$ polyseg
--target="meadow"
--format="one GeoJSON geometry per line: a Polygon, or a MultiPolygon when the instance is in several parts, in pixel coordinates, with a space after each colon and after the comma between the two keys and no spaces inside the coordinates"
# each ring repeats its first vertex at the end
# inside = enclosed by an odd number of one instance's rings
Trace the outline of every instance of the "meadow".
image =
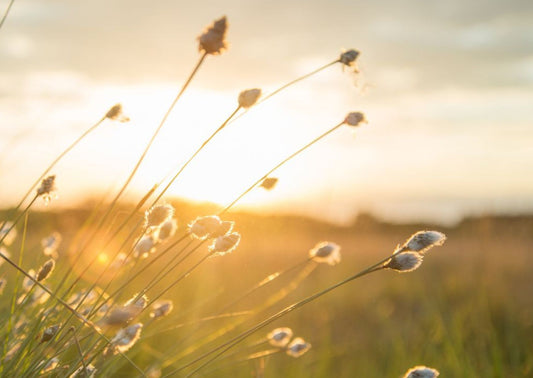
{"type": "MultiPolygon", "coordinates": [[[[448,236],[447,244],[434,251],[415,272],[401,274],[391,271],[377,272],[351,283],[284,317],[228,352],[228,356],[209,366],[203,374],[207,376],[368,377],[396,377],[411,366],[423,364],[437,368],[444,377],[528,377],[533,373],[533,360],[530,350],[533,340],[533,305],[529,291],[533,283],[528,271],[533,258],[530,253],[532,217],[486,217],[466,219],[455,227],[443,230],[448,236]],[[257,358],[262,351],[272,349],[256,343],[273,327],[288,327],[313,345],[309,352],[296,359],[280,353],[257,358]]],[[[408,235],[428,225],[398,225],[381,222],[369,216],[361,216],[349,226],[343,227],[295,216],[263,216],[241,213],[230,213],[243,237],[237,251],[222,258],[210,259],[165,296],[175,304],[171,316],[147,327],[130,354],[140,366],[167,366],[163,374],[187,360],[178,359],[180,352],[225,329],[230,330],[224,338],[255,323],[260,319],[369,265],[387,254],[408,235]],[[317,241],[331,240],[341,245],[342,261],[337,265],[316,264],[313,268],[299,268],[247,296],[241,297],[263,278],[299,263],[317,241]],[[219,314],[221,309],[231,316],[197,322],[219,314]],[[265,302],[274,303],[265,309],[265,302]]],[[[24,267],[35,266],[44,261],[40,238],[61,228],[64,246],[68,244],[91,212],[88,208],[60,212],[32,213],[29,218],[24,267]]],[[[198,206],[179,201],[173,204],[180,219],[194,219],[195,215],[213,213],[217,207],[209,205],[198,206]]],[[[159,266],[148,270],[127,289],[124,297],[129,298],[144,287],[150,278],[161,273],[159,266]]],[[[160,291],[189,266],[189,262],[158,284],[153,292],[160,291]]],[[[127,376],[136,373],[120,358],[121,366],[112,376],[127,376]]],[[[3,323],[11,298],[7,295],[13,288],[9,284],[2,297],[3,323]]],[[[16,273],[4,265],[1,275],[12,282],[16,273]]],[[[53,274],[59,276],[71,267],[61,264],[53,274]]],[[[205,345],[197,345],[203,351],[214,342],[207,340],[205,345]]],[[[60,259],[66,257],[67,251],[59,247],[60,259]]]]}
{"type": "Polygon", "coordinates": [[[19,204],[0,212],[0,336],[2,340],[0,374],[5,377],[176,376],[293,377],[390,377],[422,378],[447,377],[520,377],[533,375],[532,341],[531,256],[533,217],[469,217],[453,227],[427,224],[390,224],[363,213],[346,227],[300,216],[286,215],[269,216],[236,211],[233,206],[253,190],[276,190],[276,170],[338,129],[366,127],[367,119],[362,111],[351,111],[339,117],[323,132],[278,162],[226,206],[192,203],[173,198],[167,191],[217,134],[256,105],[331,66],[357,72],[358,49],[344,50],[333,60],[265,95],[258,87],[240,91],[233,111],[179,167],[174,167],[144,195],[130,203],[124,196],[164,125],[204,62],[221,54],[228,48],[226,16],[211,23],[197,39],[199,58],[121,186],[85,204],[54,210],[56,191],[56,164],[104,122],[129,122],[129,117],[117,103],[58,155],[21,197],[19,204]],[[37,201],[44,201],[48,208],[32,208],[37,201]]]}

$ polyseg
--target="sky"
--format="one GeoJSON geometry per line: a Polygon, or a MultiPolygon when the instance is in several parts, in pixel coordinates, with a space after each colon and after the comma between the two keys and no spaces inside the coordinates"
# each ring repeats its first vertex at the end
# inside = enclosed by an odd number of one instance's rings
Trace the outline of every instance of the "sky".
{"type": "MultiPolygon", "coordinates": [[[[241,208],[270,213],[299,213],[337,222],[348,222],[359,212],[369,212],[390,220],[453,223],[465,216],[490,213],[524,213],[533,211],[533,6],[532,1],[369,1],[213,1],[191,2],[162,0],[150,3],[133,0],[75,2],[63,0],[17,0],[0,32],[0,181],[0,201],[3,206],[14,205],[48,163],[116,103],[121,102],[131,122],[123,124],[106,121],[52,170],[57,175],[58,197],[53,206],[67,206],[116,191],[125,180],[162,117],[200,56],[196,38],[214,19],[227,15],[229,49],[222,55],[208,57],[169,118],[126,194],[134,200],[171,172],[175,171],[235,108],[240,90],[258,87],[266,93],[337,58],[344,47],[360,50],[357,74],[337,64],[271,98],[227,126],[185,170],[168,194],[184,198],[226,204],[281,160],[339,122],[351,111],[364,111],[369,122],[354,131],[344,126],[272,174],[280,180],[273,191],[254,190],[240,202],[241,208]]],[[[0,0],[0,13],[5,10],[9,1],[0,0]]]]}

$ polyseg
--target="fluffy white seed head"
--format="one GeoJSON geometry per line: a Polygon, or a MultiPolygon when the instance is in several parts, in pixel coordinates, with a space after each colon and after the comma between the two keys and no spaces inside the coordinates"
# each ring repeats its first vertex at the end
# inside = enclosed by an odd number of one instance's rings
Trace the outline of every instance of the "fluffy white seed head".
{"type": "Polygon", "coordinates": [[[261,95],[261,89],[255,88],[253,89],[245,90],[240,93],[238,99],[239,106],[243,108],[248,108],[254,105],[258,100],[261,95]]]}
{"type": "Polygon", "coordinates": [[[159,226],[168,220],[173,216],[174,212],[174,208],[169,204],[164,204],[162,205],[155,205],[145,213],[145,225],[148,229],[148,227],[155,227],[159,226]]]}
{"type": "Polygon", "coordinates": [[[167,220],[161,224],[157,233],[157,237],[159,241],[163,241],[173,236],[177,230],[178,226],[177,221],[173,218],[167,220]]]}
{"type": "Polygon", "coordinates": [[[400,272],[410,272],[416,270],[422,263],[423,258],[421,254],[414,252],[402,252],[396,254],[384,264],[384,267],[390,269],[400,272]]]}
{"type": "Polygon", "coordinates": [[[297,337],[287,346],[286,353],[291,356],[296,358],[299,357],[305,353],[311,348],[311,344],[307,342],[303,339],[299,337],[297,337]]]}
{"type": "Polygon", "coordinates": [[[39,270],[36,277],[37,281],[41,282],[49,277],[55,267],[55,261],[56,260],[50,259],[44,263],[39,270]]]}
{"type": "Polygon", "coordinates": [[[119,326],[123,327],[127,325],[140,311],[136,308],[132,307],[126,307],[122,306],[113,309],[106,314],[99,324],[112,327],[119,326]]]}
{"type": "Polygon", "coordinates": [[[126,307],[132,307],[137,309],[140,311],[147,307],[148,301],[148,300],[147,296],[143,294],[139,298],[138,294],[134,294],[124,305],[126,307]]]}
{"type": "Polygon", "coordinates": [[[107,355],[110,351],[113,354],[120,352],[125,352],[130,349],[139,340],[143,326],[143,323],[137,323],[129,326],[118,331],[115,337],[111,341],[108,350],[107,355]]]}
{"type": "MultiPolygon", "coordinates": [[[[8,221],[1,227],[0,228],[0,241],[3,237],[3,240],[1,244],[3,244],[7,246],[11,245],[15,238],[16,238],[17,232],[15,228],[11,228],[13,227],[13,223],[9,221],[8,221]]],[[[0,221],[1,224],[4,221],[0,221]]]]}
{"type": "Polygon", "coordinates": [[[309,251],[309,256],[315,261],[321,263],[326,263],[332,266],[336,265],[341,261],[340,248],[337,244],[330,242],[325,241],[317,244],[314,248],[309,251]]]}
{"type": "Polygon", "coordinates": [[[123,123],[130,121],[130,118],[128,117],[124,114],[122,105],[119,103],[109,109],[105,116],[105,118],[123,123]]]}
{"type": "Polygon", "coordinates": [[[235,223],[232,221],[221,221],[219,227],[213,232],[210,235],[211,238],[216,238],[227,234],[231,232],[235,223]]]}
{"type": "Polygon", "coordinates": [[[424,366],[417,366],[408,370],[405,374],[403,378],[435,378],[439,376],[439,372],[435,369],[424,366]]]}
{"type": "Polygon", "coordinates": [[[155,250],[155,245],[156,243],[154,239],[153,235],[143,235],[139,241],[137,243],[134,248],[134,252],[133,254],[135,258],[145,258],[149,256],[149,254],[154,252],[155,250]]]}
{"type": "Polygon", "coordinates": [[[57,232],[53,232],[52,234],[47,237],[43,238],[41,241],[41,247],[42,245],[44,255],[49,256],[55,258],[57,258],[57,250],[62,240],[62,239],[61,235],[57,232]]]}
{"type": "Polygon", "coordinates": [[[226,50],[228,46],[226,39],[226,34],[228,25],[226,16],[224,16],[217,20],[204,31],[198,38],[199,44],[199,51],[207,53],[207,54],[216,55],[220,54],[226,50]]]}
{"type": "Polygon", "coordinates": [[[215,215],[211,216],[205,216],[196,218],[189,226],[189,232],[194,238],[201,239],[205,239],[211,237],[212,234],[216,233],[221,225],[221,221],[219,217],[215,215]]]}
{"type": "Polygon", "coordinates": [[[441,246],[445,242],[446,238],[445,234],[437,231],[419,231],[411,236],[399,250],[399,252],[408,251],[412,251],[424,254],[426,252],[430,249],[436,246],[441,246]]]}
{"type": "Polygon", "coordinates": [[[238,245],[240,241],[240,235],[241,234],[234,232],[215,238],[209,249],[212,253],[221,256],[232,252],[238,245]]]}
{"type": "Polygon", "coordinates": [[[360,125],[362,123],[366,123],[368,122],[365,117],[365,115],[361,112],[352,112],[348,113],[343,122],[349,126],[356,127],[360,125]]]}
{"type": "Polygon", "coordinates": [[[152,307],[152,310],[150,314],[150,317],[155,319],[166,316],[167,315],[172,311],[173,307],[173,302],[170,300],[164,300],[156,302],[152,307]]]}
{"type": "Polygon", "coordinates": [[[287,327],[283,327],[281,328],[277,328],[268,333],[267,337],[270,344],[274,346],[284,348],[289,342],[293,335],[293,330],[287,327]]]}

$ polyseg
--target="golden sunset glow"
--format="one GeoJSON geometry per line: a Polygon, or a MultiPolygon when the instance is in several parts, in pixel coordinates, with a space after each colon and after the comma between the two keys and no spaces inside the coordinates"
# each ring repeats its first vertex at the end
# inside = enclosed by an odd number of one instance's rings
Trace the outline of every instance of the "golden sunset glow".
{"type": "Polygon", "coordinates": [[[0,0],[0,199],[0,377],[248,377],[318,378],[345,377],[460,378],[533,376],[531,348],[533,209],[533,106],[533,2],[510,0],[390,1],[183,1],[96,0],[81,2],[62,0],[0,0]]]}

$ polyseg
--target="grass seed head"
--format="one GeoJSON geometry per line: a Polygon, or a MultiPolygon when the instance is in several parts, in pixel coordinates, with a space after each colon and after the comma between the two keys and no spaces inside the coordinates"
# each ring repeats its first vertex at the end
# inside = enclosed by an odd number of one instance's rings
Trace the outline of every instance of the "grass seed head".
{"type": "Polygon", "coordinates": [[[239,233],[234,232],[215,238],[209,249],[211,253],[220,256],[230,253],[237,247],[239,243],[241,238],[239,233]]]}
{"type": "Polygon", "coordinates": [[[148,299],[146,295],[144,294],[139,297],[137,292],[137,294],[133,295],[132,298],[127,301],[124,305],[126,307],[132,307],[136,308],[140,310],[145,309],[148,303],[148,299]]]}
{"type": "Polygon", "coordinates": [[[155,246],[156,242],[153,235],[143,235],[139,241],[137,243],[134,248],[134,252],[133,254],[135,258],[146,258],[150,255],[149,254],[154,252],[155,250],[155,246]]]}
{"type": "Polygon", "coordinates": [[[41,343],[43,343],[51,340],[57,333],[61,325],[60,324],[56,324],[45,329],[42,334],[40,340],[41,343]]]}
{"type": "Polygon", "coordinates": [[[211,216],[205,216],[196,218],[189,226],[189,232],[194,238],[201,239],[205,239],[210,237],[218,231],[221,225],[221,221],[219,217],[215,215],[211,216]]]}
{"type": "Polygon", "coordinates": [[[177,230],[178,227],[177,222],[175,219],[171,218],[162,223],[159,228],[157,233],[157,237],[159,241],[163,241],[174,235],[177,230]]]}
{"type": "Polygon", "coordinates": [[[36,277],[37,281],[40,282],[48,278],[54,269],[55,265],[55,261],[54,259],[50,259],[44,263],[39,270],[36,277]]]}
{"type": "Polygon", "coordinates": [[[283,327],[281,328],[277,328],[268,333],[267,337],[270,344],[274,346],[284,348],[289,342],[293,335],[292,329],[287,327],[283,327]]]}
{"type": "Polygon", "coordinates": [[[51,199],[52,193],[56,191],[55,182],[56,175],[50,175],[42,180],[40,187],[37,190],[37,196],[42,196],[44,200],[48,203],[51,199]]]}
{"type": "Polygon", "coordinates": [[[278,178],[267,178],[269,177],[265,178],[259,186],[267,190],[271,190],[274,188],[278,181],[278,178]]]}
{"type": "Polygon", "coordinates": [[[412,251],[417,252],[422,254],[426,252],[435,246],[441,246],[445,242],[446,238],[445,234],[437,231],[419,231],[411,236],[399,250],[399,252],[408,251],[412,251]]]}
{"type": "Polygon", "coordinates": [[[422,263],[423,258],[421,254],[414,252],[403,252],[396,254],[384,264],[384,267],[390,269],[400,272],[410,272],[416,270],[422,263]]]}
{"type": "Polygon", "coordinates": [[[231,232],[235,223],[232,221],[221,221],[220,224],[216,230],[210,234],[211,239],[212,238],[216,238],[227,234],[231,232]]]}
{"type": "Polygon", "coordinates": [[[213,24],[206,28],[206,30],[198,37],[199,45],[199,51],[204,52],[211,55],[219,55],[227,49],[228,45],[226,38],[227,29],[228,25],[226,16],[223,17],[213,22],[213,24]]]}
{"type": "Polygon", "coordinates": [[[142,323],[136,323],[120,330],[117,332],[116,336],[112,339],[110,344],[104,353],[105,355],[114,354],[121,352],[125,352],[129,350],[139,340],[141,333],[143,325],[142,323]]]}
{"type": "Polygon", "coordinates": [[[102,325],[114,327],[118,326],[123,327],[127,325],[139,312],[138,310],[132,307],[120,307],[112,309],[112,310],[98,323],[102,325]]]}
{"type": "Polygon", "coordinates": [[[314,248],[309,251],[309,256],[315,261],[319,263],[326,263],[332,266],[336,265],[341,261],[340,248],[337,244],[330,242],[325,241],[317,244],[314,248]]]}
{"type": "Polygon", "coordinates": [[[162,300],[164,301],[159,301],[155,303],[152,307],[152,310],[150,314],[150,317],[155,319],[166,316],[167,315],[172,311],[173,307],[173,302],[170,300],[162,300]]]}
{"type": "Polygon", "coordinates": [[[261,89],[255,88],[253,89],[245,90],[241,92],[240,93],[238,99],[239,106],[243,108],[249,108],[255,104],[258,100],[261,95],[261,89]]]}
{"type": "Polygon", "coordinates": [[[435,369],[423,366],[417,366],[408,370],[405,374],[403,378],[435,378],[439,376],[439,372],[435,369]]]}
{"type": "Polygon", "coordinates": [[[123,123],[130,121],[130,118],[128,117],[124,114],[122,105],[119,103],[109,109],[105,116],[105,118],[123,123]]]}
{"type": "Polygon", "coordinates": [[[350,50],[343,51],[339,57],[339,61],[346,66],[350,67],[354,67],[356,63],[356,60],[360,54],[360,52],[354,49],[348,49],[350,50]]]}
{"type": "Polygon", "coordinates": [[[344,123],[348,125],[349,126],[356,127],[360,125],[362,123],[366,123],[368,122],[365,117],[365,115],[361,112],[351,112],[344,118],[344,123]]]}
{"type": "Polygon", "coordinates": [[[297,358],[304,354],[311,348],[311,344],[307,342],[303,339],[299,337],[297,337],[287,346],[286,353],[290,356],[297,358]]]}
{"type": "Polygon", "coordinates": [[[173,216],[174,212],[174,208],[169,204],[162,205],[158,205],[154,206],[145,213],[145,225],[147,228],[152,227],[158,227],[173,216]]]}

